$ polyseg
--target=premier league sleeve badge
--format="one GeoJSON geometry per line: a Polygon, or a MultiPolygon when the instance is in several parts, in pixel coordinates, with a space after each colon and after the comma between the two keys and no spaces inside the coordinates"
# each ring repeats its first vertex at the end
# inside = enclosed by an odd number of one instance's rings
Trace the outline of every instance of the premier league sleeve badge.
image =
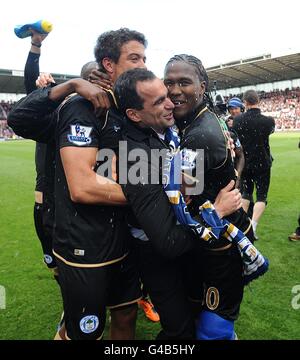
{"type": "Polygon", "coordinates": [[[82,126],[79,124],[74,124],[76,125],[71,125],[71,134],[67,134],[68,141],[78,146],[83,146],[88,145],[91,143],[91,139],[90,135],[92,130],[92,127],[82,126]]]}

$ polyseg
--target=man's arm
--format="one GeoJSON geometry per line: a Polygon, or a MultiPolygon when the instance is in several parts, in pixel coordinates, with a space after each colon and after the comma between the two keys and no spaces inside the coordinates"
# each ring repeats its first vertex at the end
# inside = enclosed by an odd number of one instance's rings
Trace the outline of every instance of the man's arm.
{"type": "Polygon", "coordinates": [[[30,51],[28,54],[27,60],[25,65],[24,74],[24,83],[26,91],[26,94],[30,94],[32,91],[36,90],[36,87],[35,82],[39,75],[39,59],[40,55],[32,52],[30,51]]]}
{"type": "Polygon", "coordinates": [[[122,186],[123,190],[135,216],[140,226],[144,231],[154,246],[161,255],[171,258],[176,258],[193,249],[197,242],[197,237],[193,231],[188,227],[176,224],[177,220],[167,197],[161,185],[156,185],[148,184],[144,185],[140,184],[135,185],[127,184],[122,186]]]}
{"type": "Polygon", "coordinates": [[[269,118],[268,127],[267,132],[268,130],[268,135],[272,135],[270,134],[274,133],[275,129],[275,122],[274,118],[270,117],[269,118]]]}
{"type": "Polygon", "coordinates": [[[83,79],[72,79],[64,83],[55,86],[51,88],[49,87],[33,91],[33,92],[19,101],[10,112],[8,116],[8,124],[14,131],[17,135],[40,142],[47,143],[53,141],[55,133],[56,123],[56,115],[54,112],[64,99],[67,96],[75,92],[89,100],[93,104],[95,109],[103,106],[103,98],[105,91],[83,79]]]}
{"type": "Polygon", "coordinates": [[[34,30],[30,30],[32,31],[30,52],[29,52],[25,66],[24,73],[24,83],[27,95],[36,89],[36,85],[35,83],[39,75],[39,61],[41,50],[41,45],[43,41],[47,35],[40,34],[34,30]]]}
{"type": "Polygon", "coordinates": [[[50,88],[43,88],[45,89],[35,90],[27,96],[23,98],[14,105],[13,109],[9,112],[7,121],[9,126],[12,128],[17,135],[43,143],[49,143],[53,141],[55,132],[56,122],[56,116],[54,112],[57,107],[59,106],[60,102],[55,102],[50,100],[49,97],[50,88]]]}
{"type": "Polygon", "coordinates": [[[109,179],[98,175],[93,170],[93,166],[95,165],[96,157],[98,149],[93,147],[83,148],[70,146],[61,148],[60,152],[71,198],[72,202],[87,204],[118,205],[126,205],[127,203],[126,199],[122,191],[121,186],[109,179]]]}
{"type": "Polygon", "coordinates": [[[244,169],[245,163],[245,159],[243,150],[242,146],[239,147],[235,149],[235,154],[237,159],[236,168],[238,175],[236,182],[236,188],[240,188],[240,181],[243,169],[244,169]]]}

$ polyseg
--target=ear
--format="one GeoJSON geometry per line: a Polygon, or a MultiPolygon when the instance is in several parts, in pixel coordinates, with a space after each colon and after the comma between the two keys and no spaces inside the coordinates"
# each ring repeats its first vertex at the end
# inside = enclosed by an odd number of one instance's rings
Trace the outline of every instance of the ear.
{"type": "Polygon", "coordinates": [[[206,89],[206,81],[202,81],[200,84],[201,91],[201,95],[203,95],[205,93],[206,89]]]}
{"type": "Polygon", "coordinates": [[[141,122],[141,118],[139,112],[137,110],[129,108],[129,109],[126,110],[126,114],[128,118],[134,122],[138,123],[141,122]]]}
{"type": "Polygon", "coordinates": [[[112,75],[114,72],[114,68],[115,64],[110,58],[106,57],[104,59],[103,57],[102,64],[104,68],[107,72],[108,74],[112,75]]]}

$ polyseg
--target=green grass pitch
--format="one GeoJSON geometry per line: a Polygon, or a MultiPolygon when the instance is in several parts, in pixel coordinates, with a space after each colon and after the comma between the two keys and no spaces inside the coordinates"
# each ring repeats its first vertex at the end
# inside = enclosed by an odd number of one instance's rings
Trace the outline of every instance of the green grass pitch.
{"type": "MultiPolygon", "coordinates": [[[[0,298],[0,339],[53,339],[62,309],[60,294],[56,283],[43,263],[40,245],[35,233],[33,222],[33,196],[35,172],[34,165],[34,143],[30,141],[13,141],[9,142],[0,142],[0,294],[5,288],[6,298],[6,308],[0,298]]],[[[256,243],[259,250],[270,259],[270,270],[266,275],[250,284],[246,289],[239,319],[236,323],[236,331],[240,339],[300,339],[300,300],[294,299],[297,306],[292,307],[292,299],[297,295],[292,293],[293,286],[300,285],[300,242],[289,242],[287,238],[295,229],[300,208],[300,151],[298,147],[300,133],[278,133],[271,136],[271,146],[274,159],[268,205],[258,229],[260,240],[256,243]]],[[[153,339],[160,328],[159,324],[150,323],[139,310],[137,326],[137,339],[153,339]]]]}

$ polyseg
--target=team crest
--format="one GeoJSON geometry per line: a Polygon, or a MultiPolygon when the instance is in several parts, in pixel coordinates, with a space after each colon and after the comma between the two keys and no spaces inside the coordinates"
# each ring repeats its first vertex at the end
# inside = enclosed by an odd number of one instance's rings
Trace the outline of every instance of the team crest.
{"type": "Polygon", "coordinates": [[[88,334],[93,332],[98,328],[99,324],[99,320],[97,316],[93,315],[90,315],[86,316],[80,320],[80,328],[82,332],[88,334]]]}
{"type": "Polygon", "coordinates": [[[46,264],[51,264],[53,260],[53,259],[50,255],[46,254],[44,256],[44,260],[46,264]]]}
{"type": "Polygon", "coordinates": [[[68,140],[76,145],[81,146],[87,145],[91,143],[91,139],[90,134],[92,130],[92,127],[81,126],[80,124],[74,124],[76,125],[71,125],[71,134],[68,134],[68,140]]]}

